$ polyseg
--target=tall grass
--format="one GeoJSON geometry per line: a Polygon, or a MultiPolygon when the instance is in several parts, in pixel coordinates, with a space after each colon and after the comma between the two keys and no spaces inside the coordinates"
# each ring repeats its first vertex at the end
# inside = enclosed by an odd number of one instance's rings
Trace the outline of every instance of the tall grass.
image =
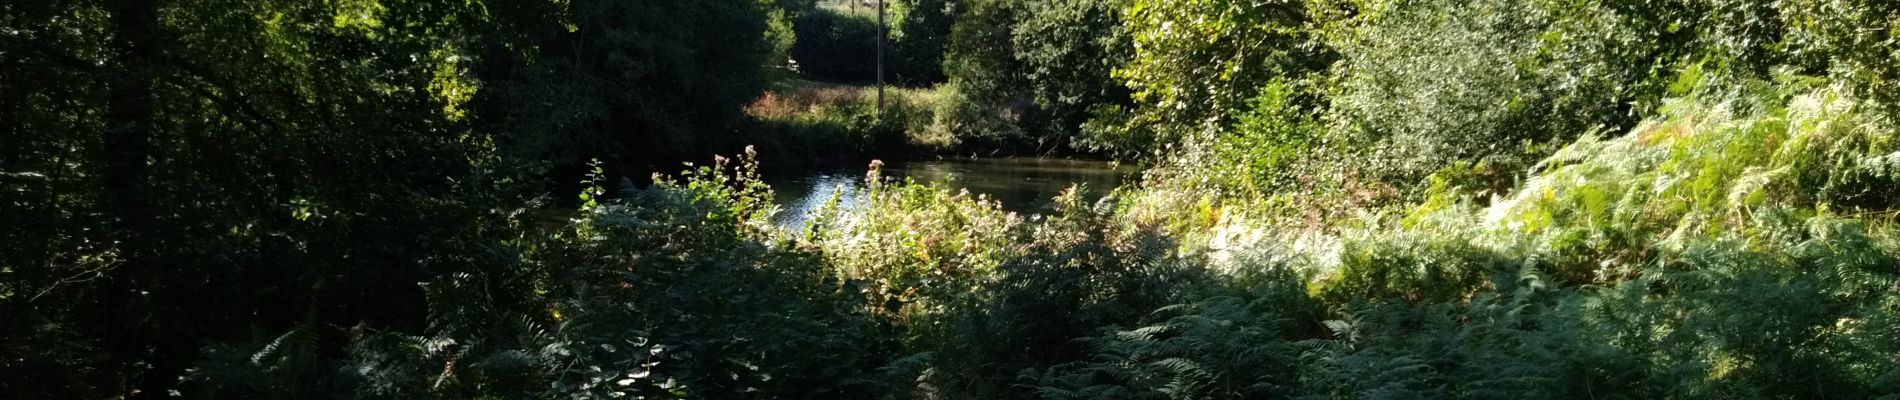
{"type": "Polygon", "coordinates": [[[807,161],[838,161],[947,151],[956,145],[956,138],[936,122],[939,94],[931,89],[886,87],[885,108],[879,113],[875,88],[789,80],[747,105],[746,112],[754,122],[748,135],[752,143],[772,154],[812,158],[807,161]]]}

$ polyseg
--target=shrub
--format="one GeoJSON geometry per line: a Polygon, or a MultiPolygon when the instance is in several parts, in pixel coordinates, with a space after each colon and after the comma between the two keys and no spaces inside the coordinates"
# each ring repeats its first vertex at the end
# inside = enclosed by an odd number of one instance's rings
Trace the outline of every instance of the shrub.
{"type": "MultiPolygon", "coordinates": [[[[1269,81],[1278,78],[1297,78],[1322,69],[1333,61],[1329,52],[1308,42],[1312,39],[1302,27],[1308,22],[1304,2],[1245,0],[1194,1],[1138,0],[1125,3],[1122,13],[1124,30],[1134,45],[1132,58],[1114,71],[1114,77],[1124,82],[1133,92],[1135,106],[1121,135],[1152,138],[1148,140],[1131,140],[1127,143],[1159,146],[1172,143],[1185,134],[1209,129],[1222,130],[1269,81]]],[[[1138,149],[1147,153],[1155,148],[1138,149]]]]}
{"type": "MultiPolygon", "coordinates": [[[[1110,74],[1134,51],[1122,30],[1119,3],[1107,0],[1056,0],[1031,4],[1012,30],[1012,48],[1026,75],[1023,80],[1038,109],[1036,119],[1025,122],[1045,137],[1059,141],[1065,141],[1079,134],[1085,123],[1096,116],[1095,110],[1104,107],[1127,107],[1131,105],[1128,90],[1110,74]]],[[[1133,153],[1139,150],[1112,147],[1105,143],[1076,145],[1068,141],[1050,144],[1081,147],[1099,151],[1120,151],[1133,153]]]]}
{"type": "Polygon", "coordinates": [[[907,86],[921,86],[944,82],[946,78],[943,65],[946,55],[947,43],[951,40],[952,30],[956,20],[961,17],[967,6],[965,2],[946,0],[889,0],[891,41],[886,62],[890,71],[889,79],[896,84],[907,86]]]}
{"type": "Polygon", "coordinates": [[[1640,92],[1628,90],[1647,77],[1655,60],[1625,46],[1641,47],[1642,32],[1625,27],[1632,22],[1614,12],[1585,3],[1573,7],[1518,1],[1445,2],[1427,1],[1393,1],[1368,4],[1343,32],[1331,34],[1329,42],[1341,55],[1330,115],[1344,136],[1374,148],[1362,164],[1368,172],[1406,184],[1457,160],[1485,160],[1509,170],[1521,170],[1542,155],[1534,145],[1567,140],[1595,128],[1624,129],[1633,122],[1628,106],[1640,92]]]}
{"type": "Polygon", "coordinates": [[[522,49],[519,54],[498,55],[493,68],[477,69],[470,74],[486,84],[473,95],[471,110],[480,124],[507,133],[500,142],[521,160],[551,162],[563,173],[578,174],[590,158],[608,159],[615,167],[645,167],[737,145],[732,135],[744,120],[739,110],[765,87],[764,66],[784,39],[782,21],[772,21],[774,2],[756,0],[721,0],[672,3],[582,1],[566,6],[546,5],[557,10],[536,10],[502,15],[494,28],[494,49],[522,49]]]}
{"type": "MultiPolygon", "coordinates": [[[[1858,214],[1894,208],[1890,188],[1897,182],[1888,170],[1886,156],[1899,148],[1892,138],[1893,122],[1868,110],[1866,104],[1834,88],[1823,88],[1798,94],[1756,90],[1747,95],[1708,93],[1713,99],[1687,99],[1674,102],[1663,110],[1664,118],[1642,124],[1630,134],[1610,141],[1586,137],[1540,164],[1539,175],[1492,208],[1486,220],[1517,233],[1532,235],[1574,262],[1620,257],[1614,249],[1640,249],[1641,242],[1678,246],[1730,232],[1752,237],[1799,225],[1799,221],[1834,213],[1858,214]]],[[[1615,274],[1611,271],[1596,271],[1594,275],[1615,274]]]]}
{"type": "Polygon", "coordinates": [[[791,58],[795,63],[800,75],[814,79],[846,83],[875,83],[876,35],[878,31],[875,16],[847,15],[821,8],[804,15],[793,23],[797,39],[791,49],[791,58]]]}
{"type": "Polygon", "coordinates": [[[746,135],[748,141],[770,153],[802,158],[793,161],[830,162],[859,159],[871,156],[894,156],[948,151],[956,144],[955,138],[942,131],[935,118],[942,95],[940,90],[888,88],[885,107],[880,114],[871,87],[831,86],[807,82],[795,82],[785,88],[769,91],[747,107],[747,112],[755,121],[746,135]]]}
{"type": "MultiPolygon", "coordinates": [[[[885,323],[866,314],[858,293],[839,290],[847,285],[825,267],[821,258],[773,238],[769,189],[759,182],[750,153],[735,165],[722,158],[687,173],[682,181],[660,178],[644,190],[625,185],[618,199],[604,200],[599,179],[583,196],[583,209],[572,225],[535,246],[523,261],[533,273],[534,308],[491,318],[501,323],[416,337],[374,332],[358,342],[349,371],[370,397],[412,397],[425,394],[447,397],[611,397],[686,398],[739,396],[748,393],[793,397],[878,398],[887,390],[875,368],[886,364],[896,337],[885,323]]],[[[436,301],[478,303],[485,289],[475,276],[435,283],[436,301]]]]}
{"type": "Polygon", "coordinates": [[[970,3],[953,28],[946,50],[945,72],[949,79],[938,118],[945,131],[954,133],[963,141],[986,144],[988,148],[1022,148],[1027,137],[1022,128],[1023,115],[1027,110],[1028,96],[1022,85],[1022,65],[1014,56],[1011,27],[1022,17],[1023,6],[1015,2],[992,0],[982,0],[970,3]]]}
{"type": "MultiPolygon", "coordinates": [[[[802,76],[812,79],[843,83],[871,84],[876,82],[878,21],[875,6],[869,6],[856,13],[833,7],[819,8],[800,17],[793,25],[797,33],[797,42],[792,45],[791,54],[802,76]]],[[[945,78],[942,65],[953,22],[961,12],[961,3],[939,0],[889,0],[886,17],[885,79],[888,84],[910,87],[922,87],[943,82],[945,78]]]]}
{"type": "Polygon", "coordinates": [[[1825,72],[1854,89],[1856,95],[1876,101],[1889,117],[1900,116],[1900,63],[1895,63],[1895,57],[1900,57],[1900,42],[1891,39],[1900,35],[1900,26],[1893,21],[1900,21],[1900,6],[1890,2],[1850,0],[1804,0],[1778,3],[1777,11],[1788,28],[1785,47],[1802,65],[1828,65],[1815,73],[1825,72]]]}
{"type": "Polygon", "coordinates": [[[914,355],[892,365],[898,381],[915,382],[907,391],[957,397],[1022,397],[1021,388],[1008,385],[1020,371],[1079,360],[1083,347],[1073,340],[1087,336],[1097,327],[1133,323],[1146,311],[1173,301],[1195,278],[1194,267],[1170,253],[1173,243],[1151,231],[1131,230],[1116,224],[1113,202],[1085,204],[1079,188],[1057,197],[1055,214],[1024,219],[979,196],[950,192],[934,186],[879,181],[873,169],[873,186],[857,210],[823,215],[807,232],[809,243],[819,249],[843,277],[862,283],[871,307],[907,329],[907,343],[914,355]]]}
{"type": "Polygon", "coordinates": [[[1462,190],[1444,189],[1397,220],[1375,213],[1344,228],[1336,241],[1286,245],[1265,241],[1255,245],[1307,253],[1255,265],[1258,271],[1310,271],[1310,278],[1232,281],[1279,297],[1234,296],[1231,291],[1199,294],[1135,329],[1115,329],[1094,337],[1090,359],[1022,376],[1045,398],[1108,397],[1414,397],[1503,398],[1803,397],[1823,393],[1851,397],[1892,396],[1900,373],[1892,314],[1900,302],[1900,248],[1888,205],[1844,205],[1822,187],[1856,188],[1894,149],[1891,121],[1840,86],[1817,88],[1789,79],[1744,91],[1697,89],[1698,96],[1670,101],[1660,117],[1617,139],[1584,138],[1543,161],[1529,180],[1487,208],[1473,205],[1462,190]],[[1317,305],[1325,313],[1300,313],[1317,305]]]}

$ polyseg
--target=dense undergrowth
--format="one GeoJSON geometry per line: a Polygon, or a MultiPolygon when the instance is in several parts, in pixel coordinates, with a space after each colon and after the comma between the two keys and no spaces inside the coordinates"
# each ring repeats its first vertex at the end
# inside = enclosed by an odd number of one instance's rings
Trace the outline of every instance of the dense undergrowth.
{"type": "MultiPolygon", "coordinates": [[[[283,2],[212,4],[83,1],[1,6],[0,45],[0,287],[0,395],[24,398],[809,398],[842,399],[1697,398],[1900,398],[1900,112],[1894,97],[1899,6],[1883,1],[1215,0],[898,1],[898,69],[938,88],[893,90],[883,111],[864,88],[787,80],[768,90],[760,64],[792,63],[801,54],[856,53],[866,21],[803,1],[701,0],[686,2],[283,2]],[[1151,167],[1139,184],[1118,188],[1076,187],[1039,212],[1015,213],[983,195],[884,177],[873,160],[856,206],[820,208],[799,231],[780,229],[755,149],[638,183],[614,169],[749,142],[778,160],[863,160],[870,154],[1067,147],[1143,159],[1151,167]],[[573,213],[551,218],[543,177],[586,169],[573,213]]],[[[856,64],[808,62],[807,74],[856,74],[856,64]]]]}
{"type": "Polygon", "coordinates": [[[753,121],[747,135],[757,146],[784,153],[784,159],[806,162],[837,162],[863,160],[873,156],[894,157],[952,152],[958,148],[958,142],[936,118],[939,92],[929,89],[886,88],[884,108],[879,110],[876,88],[791,81],[768,91],[748,106],[746,111],[753,121]]]}
{"type": "Polygon", "coordinates": [[[1490,201],[1475,199],[1441,179],[1423,204],[1361,216],[1338,231],[1253,246],[1274,259],[1247,268],[1296,271],[1259,296],[1207,296],[1155,315],[1155,325],[1106,333],[1095,339],[1098,360],[1066,365],[1039,376],[1045,398],[1078,398],[1092,395],[1239,398],[1258,396],[1586,398],[1893,396],[1897,374],[1894,308],[1900,305],[1892,197],[1893,122],[1831,88],[1711,95],[1670,101],[1659,117],[1615,138],[1586,137],[1539,163],[1525,183],[1490,201]],[[1328,310],[1320,317],[1287,312],[1313,307],[1328,310]]]}
{"type": "MultiPolygon", "coordinates": [[[[1538,163],[1521,185],[1481,197],[1439,178],[1421,203],[1371,209],[1323,231],[1273,222],[1249,204],[1208,198],[1215,193],[1126,188],[1097,203],[1066,193],[1048,215],[1011,214],[983,196],[880,178],[873,164],[865,207],[821,210],[802,232],[779,231],[769,225],[770,190],[757,182],[750,154],[602,201],[596,188],[573,225],[531,242],[518,290],[543,307],[524,315],[470,317],[493,325],[444,327],[434,336],[364,340],[346,368],[384,395],[590,396],[836,398],[1802,398],[1807,397],[1892,398],[1900,386],[1900,235],[1894,224],[1897,150],[1893,122],[1835,87],[1787,82],[1753,90],[1709,91],[1667,101],[1659,114],[1626,133],[1587,135],[1538,163]]],[[[483,304],[487,300],[443,298],[449,304],[483,304]]],[[[437,288],[440,297],[477,293],[437,288]]]]}

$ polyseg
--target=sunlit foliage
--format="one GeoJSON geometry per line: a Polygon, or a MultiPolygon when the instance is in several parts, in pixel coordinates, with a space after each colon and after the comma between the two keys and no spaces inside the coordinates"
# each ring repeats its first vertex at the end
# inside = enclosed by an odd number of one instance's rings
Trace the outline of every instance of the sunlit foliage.
{"type": "Polygon", "coordinates": [[[941,88],[891,88],[881,109],[868,88],[794,79],[861,65],[822,57],[856,57],[868,24],[855,6],[795,0],[440,2],[132,1],[0,2],[0,395],[27,398],[801,398],[850,399],[1661,398],[1897,398],[1900,381],[1900,105],[1895,96],[1897,6],[1870,0],[1478,0],[1195,0],[897,1],[894,66],[902,83],[945,81],[941,88]],[[980,150],[1050,152],[1082,149],[1141,159],[1150,167],[1141,183],[1121,188],[1073,187],[1045,209],[1013,212],[983,194],[888,178],[872,160],[861,192],[842,192],[798,229],[779,228],[759,160],[854,160],[980,150]]]}
{"type": "Polygon", "coordinates": [[[1276,78],[1298,77],[1307,72],[1324,68],[1333,61],[1327,50],[1318,46],[1304,28],[1308,20],[1304,2],[1268,0],[1156,1],[1136,0],[1127,2],[1122,12],[1125,30],[1133,44],[1134,56],[1113,74],[1132,90],[1138,107],[1130,116],[1123,131],[1106,146],[1130,148],[1134,151],[1148,151],[1201,130],[1224,128],[1267,83],[1276,78]]]}

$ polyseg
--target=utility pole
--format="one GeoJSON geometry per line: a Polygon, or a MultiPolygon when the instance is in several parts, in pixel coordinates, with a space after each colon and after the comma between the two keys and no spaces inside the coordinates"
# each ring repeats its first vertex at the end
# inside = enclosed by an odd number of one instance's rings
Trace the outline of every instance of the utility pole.
{"type": "Polygon", "coordinates": [[[885,96],[884,58],[886,39],[886,24],[885,17],[886,11],[885,0],[877,0],[878,21],[876,55],[877,59],[876,63],[877,85],[877,111],[881,117],[884,108],[885,96]]]}

